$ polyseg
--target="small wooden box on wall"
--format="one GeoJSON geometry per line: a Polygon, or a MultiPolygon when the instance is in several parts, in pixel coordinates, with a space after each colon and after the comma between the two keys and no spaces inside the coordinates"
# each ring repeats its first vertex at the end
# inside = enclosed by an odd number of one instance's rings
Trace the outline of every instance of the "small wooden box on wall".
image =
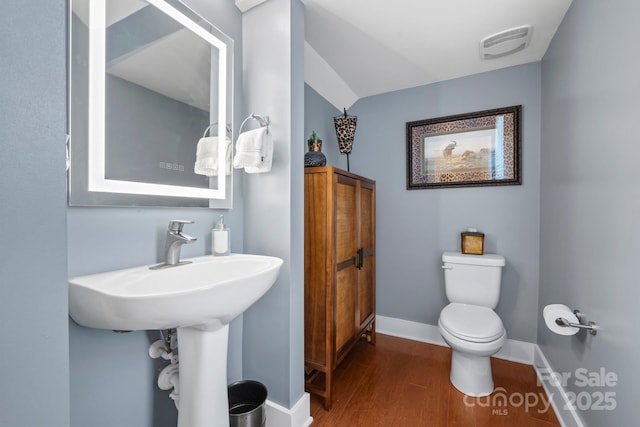
{"type": "Polygon", "coordinates": [[[484,255],[484,233],[478,232],[476,229],[470,228],[466,231],[461,233],[461,250],[463,254],[484,255]]]}

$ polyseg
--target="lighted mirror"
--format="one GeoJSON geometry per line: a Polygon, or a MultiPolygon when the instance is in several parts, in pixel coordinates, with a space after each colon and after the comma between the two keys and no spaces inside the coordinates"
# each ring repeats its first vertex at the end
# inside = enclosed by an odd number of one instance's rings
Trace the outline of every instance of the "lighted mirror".
{"type": "Polygon", "coordinates": [[[69,122],[70,144],[69,205],[169,206],[231,207],[233,170],[228,165],[233,137],[231,133],[233,44],[231,39],[178,0],[72,0],[70,21],[69,122]],[[223,153],[206,172],[194,170],[199,139],[207,136],[210,152],[223,153]]]}

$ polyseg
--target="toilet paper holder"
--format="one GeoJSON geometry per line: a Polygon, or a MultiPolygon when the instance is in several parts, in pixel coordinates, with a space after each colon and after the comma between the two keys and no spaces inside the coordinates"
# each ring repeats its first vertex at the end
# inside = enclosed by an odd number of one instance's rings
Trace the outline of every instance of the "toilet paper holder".
{"type": "Polygon", "coordinates": [[[597,325],[594,321],[590,321],[586,324],[582,323],[584,316],[580,311],[576,309],[573,312],[578,319],[579,323],[571,323],[566,319],[562,317],[558,317],[555,322],[558,326],[565,327],[574,327],[582,329],[586,329],[590,334],[595,336],[597,333],[597,325]]]}

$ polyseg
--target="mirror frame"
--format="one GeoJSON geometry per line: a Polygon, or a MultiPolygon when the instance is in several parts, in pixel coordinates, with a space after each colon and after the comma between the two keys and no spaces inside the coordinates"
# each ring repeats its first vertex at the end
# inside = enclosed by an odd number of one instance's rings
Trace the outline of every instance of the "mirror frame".
{"type": "MultiPolygon", "coordinates": [[[[224,174],[218,174],[216,189],[106,179],[105,172],[106,142],[105,138],[106,118],[106,0],[92,0],[89,10],[89,47],[90,57],[88,75],[89,84],[87,164],[86,170],[76,173],[72,156],[69,184],[69,205],[138,206],[194,206],[231,208],[232,174],[229,178],[224,174]],[[77,180],[86,180],[81,185],[72,182],[71,175],[77,180]]],[[[164,0],[144,0],[219,50],[218,81],[217,124],[218,135],[227,135],[227,114],[228,90],[233,91],[232,80],[232,70],[228,69],[233,60],[227,56],[233,52],[232,40],[210,23],[206,23],[228,40],[226,42],[218,38],[192,20],[186,15],[164,0]]],[[[226,140],[220,137],[218,144],[218,152],[226,152],[226,140]]],[[[225,156],[218,156],[218,170],[225,171],[225,156]]],[[[73,148],[73,135],[71,135],[71,143],[73,148]]]]}

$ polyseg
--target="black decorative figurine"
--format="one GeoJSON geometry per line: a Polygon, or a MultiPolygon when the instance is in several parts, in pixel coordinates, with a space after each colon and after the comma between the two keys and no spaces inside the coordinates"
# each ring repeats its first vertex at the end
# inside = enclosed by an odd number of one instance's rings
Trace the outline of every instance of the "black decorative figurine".
{"type": "Polygon", "coordinates": [[[318,139],[317,134],[313,131],[308,141],[308,145],[309,151],[305,154],[304,159],[304,166],[307,167],[326,166],[326,156],[321,152],[322,144],[322,140],[318,139]]]}

